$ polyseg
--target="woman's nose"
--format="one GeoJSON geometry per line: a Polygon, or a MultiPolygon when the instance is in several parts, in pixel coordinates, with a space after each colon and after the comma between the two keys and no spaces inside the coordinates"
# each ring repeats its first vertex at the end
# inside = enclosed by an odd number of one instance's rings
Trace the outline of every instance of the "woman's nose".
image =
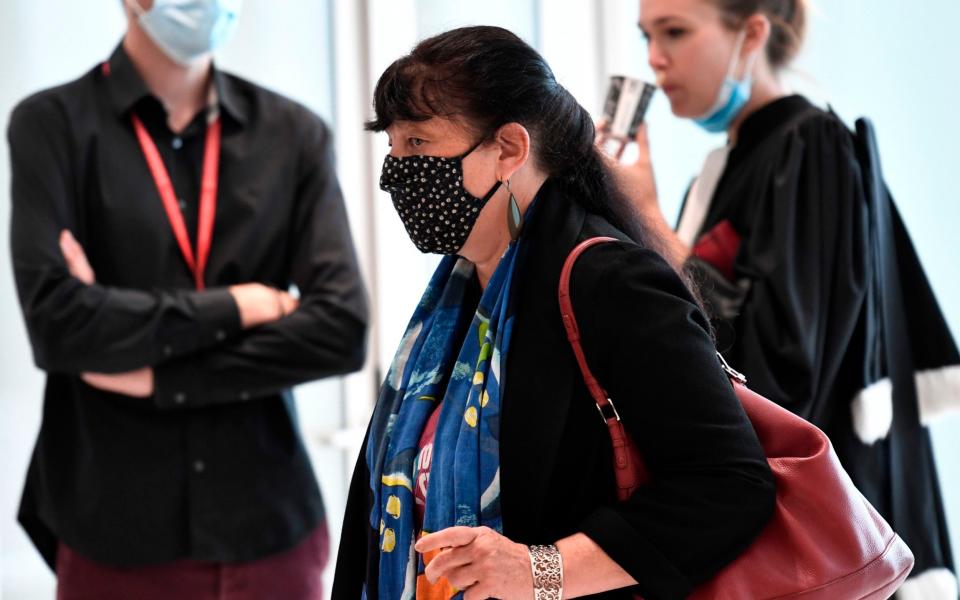
{"type": "Polygon", "coordinates": [[[666,56],[655,42],[651,41],[648,45],[648,64],[654,71],[659,73],[667,67],[668,61],[666,56]]]}

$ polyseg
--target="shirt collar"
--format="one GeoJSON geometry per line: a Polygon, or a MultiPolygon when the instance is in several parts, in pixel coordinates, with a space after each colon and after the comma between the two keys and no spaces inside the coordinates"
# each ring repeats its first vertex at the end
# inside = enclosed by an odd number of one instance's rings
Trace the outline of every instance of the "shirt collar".
{"type": "MultiPolygon", "coordinates": [[[[114,109],[118,115],[124,116],[141,100],[152,95],[124,48],[121,42],[114,51],[108,61],[109,73],[107,80],[114,109]]],[[[221,109],[239,123],[244,124],[248,121],[247,107],[235,85],[233,79],[212,65],[213,98],[217,108],[221,109]]]]}
{"type": "Polygon", "coordinates": [[[248,121],[248,116],[247,104],[236,86],[235,79],[218,69],[214,63],[212,67],[212,78],[214,87],[221,107],[233,118],[241,124],[246,124],[248,121]]]}

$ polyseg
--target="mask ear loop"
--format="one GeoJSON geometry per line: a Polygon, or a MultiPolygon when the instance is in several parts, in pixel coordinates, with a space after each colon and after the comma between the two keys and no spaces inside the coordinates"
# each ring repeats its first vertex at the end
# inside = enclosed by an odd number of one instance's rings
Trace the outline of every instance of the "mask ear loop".
{"type": "Polygon", "coordinates": [[[131,8],[136,15],[138,19],[143,17],[147,12],[141,7],[138,0],[126,0],[125,4],[131,7],[131,8]]]}
{"type": "Polygon", "coordinates": [[[465,159],[465,158],[471,154],[485,142],[487,138],[483,138],[475,144],[462,154],[454,158],[461,160],[465,159]]]}
{"type": "Polygon", "coordinates": [[[752,71],[759,54],[759,50],[751,53],[746,59],[744,66],[744,71],[741,78],[736,78],[736,68],[739,63],[739,55],[745,42],[747,32],[744,28],[738,35],[737,41],[735,47],[728,70],[727,79],[731,79],[740,82],[745,81],[749,78],[752,78],[752,71]]]}
{"type": "Polygon", "coordinates": [[[753,76],[752,72],[758,58],[760,50],[759,50],[752,53],[747,57],[745,65],[745,69],[741,81],[752,81],[753,76]]]}
{"type": "Polygon", "coordinates": [[[738,34],[734,49],[728,67],[728,71],[726,75],[726,79],[736,79],[736,68],[740,62],[739,55],[745,41],[746,35],[746,29],[742,29],[738,34]]]}

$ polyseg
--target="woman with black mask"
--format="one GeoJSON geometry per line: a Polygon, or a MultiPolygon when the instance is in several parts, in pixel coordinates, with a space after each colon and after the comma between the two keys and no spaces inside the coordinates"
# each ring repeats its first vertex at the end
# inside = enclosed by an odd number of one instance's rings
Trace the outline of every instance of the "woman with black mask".
{"type": "Polygon", "coordinates": [[[424,41],[384,71],[375,91],[376,118],[367,128],[388,133],[391,146],[380,177],[412,241],[422,251],[445,255],[413,316],[385,380],[350,487],[333,593],[335,598],[473,598],[555,598],[575,596],[681,598],[740,554],[768,522],[775,499],[773,478],[755,434],[717,360],[707,322],[690,290],[658,253],[660,243],[636,220],[611,186],[594,144],[595,131],[590,116],[556,80],[541,56],[511,32],[490,26],[454,30],[424,41]],[[619,240],[586,250],[572,271],[571,296],[587,359],[656,478],[619,503],[608,430],[583,381],[565,331],[557,297],[562,265],[575,245],[601,235],[619,240]]]}

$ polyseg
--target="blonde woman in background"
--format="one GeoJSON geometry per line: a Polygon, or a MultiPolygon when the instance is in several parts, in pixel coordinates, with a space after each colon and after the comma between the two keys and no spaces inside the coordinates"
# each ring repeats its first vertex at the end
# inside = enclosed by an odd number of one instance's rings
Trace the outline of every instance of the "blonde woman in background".
{"type": "Polygon", "coordinates": [[[787,92],[779,77],[799,52],[806,30],[808,7],[802,0],[641,0],[639,26],[648,44],[648,60],[675,116],[691,119],[708,131],[727,134],[727,144],[709,154],[686,199],[676,232],[665,223],[654,185],[645,128],[637,135],[641,158],[618,169],[620,183],[669,246],[670,261],[694,274],[711,315],[719,348],[734,367],[748,376],[751,387],[827,431],[844,465],[860,489],[907,542],[917,558],[913,576],[897,594],[903,598],[956,599],[957,586],[934,460],[926,424],[934,415],[930,407],[960,401],[960,357],[902,223],[884,188],[876,205],[888,202],[894,218],[887,245],[896,246],[896,267],[885,269],[870,244],[868,189],[858,140],[837,116],[787,92]],[[878,306],[885,301],[896,314],[892,322],[905,324],[896,344],[884,329],[878,306]],[[903,295],[881,292],[898,277],[903,295]],[[903,372],[902,385],[891,385],[892,372],[903,372]]]}

